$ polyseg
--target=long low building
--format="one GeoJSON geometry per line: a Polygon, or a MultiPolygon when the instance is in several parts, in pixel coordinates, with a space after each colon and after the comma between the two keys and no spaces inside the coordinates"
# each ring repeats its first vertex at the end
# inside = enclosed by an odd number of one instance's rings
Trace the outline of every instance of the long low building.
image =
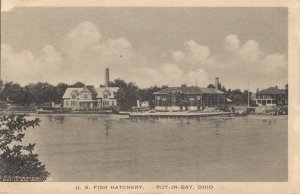
{"type": "Polygon", "coordinates": [[[162,111],[170,111],[201,110],[205,107],[215,106],[220,105],[225,103],[225,96],[224,92],[223,92],[218,89],[219,85],[219,81],[216,77],[216,83],[215,88],[191,87],[169,87],[153,93],[155,97],[155,110],[162,111]]]}

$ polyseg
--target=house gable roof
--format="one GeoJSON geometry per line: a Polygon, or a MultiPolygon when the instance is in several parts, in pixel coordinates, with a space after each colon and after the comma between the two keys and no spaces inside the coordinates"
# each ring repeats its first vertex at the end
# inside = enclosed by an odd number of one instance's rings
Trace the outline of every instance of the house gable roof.
{"type": "Polygon", "coordinates": [[[97,93],[94,87],[95,86],[86,86],[86,87],[93,95],[97,95],[97,93]]]}
{"type": "Polygon", "coordinates": [[[86,87],[84,87],[80,93],[93,93],[86,87]]]}
{"type": "Polygon", "coordinates": [[[163,89],[159,91],[152,93],[155,94],[167,94],[171,92],[171,90],[176,90],[181,93],[186,94],[223,94],[223,92],[214,88],[210,88],[192,87],[170,87],[163,89]]]}
{"type": "Polygon", "coordinates": [[[71,98],[71,93],[74,92],[78,93],[82,92],[83,88],[67,88],[63,96],[63,98],[71,98]]]}
{"type": "MultiPolygon", "coordinates": [[[[95,89],[94,86],[85,86],[87,87],[77,88],[67,88],[63,96],[63,98],[71,98],[72,93],[76,93],[78,94],[83,92],[87,92],[93,94],[93,95],[98,96],[100,92],[102,96],[102,94],[103,90],[99,88],[95,89]]],[[[114,91],[115,91],[114,87],[113,90],[114,91]]]]}
{"type": "Polygon", "coordinates": [[[282,89],[278,89],[278,87],[269,87],[271,88],[264,89],[260,91],[257,92],[257,94],[285,94],[287,93],[283,90],[282,89]]]}
{"type": "Polygon", "coordinates": [[[96,98],[103,98],[103,94],[105,91],[109,91],[111,95],[110,96],[109,98],[114,98],[114,96],[115,98],[114,93],[118,91],[119,88],[117,87],[98,87],[100,88],[96,88],[96,92],[97,94],[96,98]]]}
{"type": "Polygon", "coordinates": [[[214,88],[201,88],[199,89],[203,92],[201,93],[208,94],[224,94],[224,92],[214,88]]]}

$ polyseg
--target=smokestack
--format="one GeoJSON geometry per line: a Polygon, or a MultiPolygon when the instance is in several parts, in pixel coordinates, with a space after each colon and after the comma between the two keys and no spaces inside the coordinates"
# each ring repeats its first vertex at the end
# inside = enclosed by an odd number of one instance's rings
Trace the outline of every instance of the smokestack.
{"type": "Polygon", "coordinates": [[[215,89],[219,90],[219,78],[217,76],[215,79],[215,89]]]}
{"type": "Polygon", "coordinates": [[[106,68],[105,71],[105,87],[109,87],[109,68],[106,68]]]}

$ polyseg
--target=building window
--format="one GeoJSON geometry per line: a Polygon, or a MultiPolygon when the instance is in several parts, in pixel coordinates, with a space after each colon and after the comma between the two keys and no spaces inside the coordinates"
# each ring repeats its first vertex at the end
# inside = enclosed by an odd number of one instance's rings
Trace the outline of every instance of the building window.
{"type": "Polygon", "coordinates": [[[73,94],[72,97],[72,99],[76,99],[77,95],[75,94],[73,94]]]}
{"type": "Polygon", "coordinates": [[[193,100],[190,101],[190,106],[195,106],[196,104],[197,103],[193,100]]]}
{"type": "Polygon", "coordinates": [[[66,106],[68,106],[68,101],[65,102],[66,106]]]}
{"type": "Polygon", "coordinates": [[[108,98],[108,94],[104,94],[103,96],[106,100],[108,98]]]}
{"type": "Polygon", "coordinates": [[[103,101],[103,106],[108,106],[109,104],[109,102],[107,101],[103,101]]]}
{"type": "Polygon", "coordinates": [[[156,106],[160,106],[160,103],[159,102],[161,101],[157,100],[156,101],[156,106]]]}
{"type": "Polygon", "coordinates": [[[86,95],[85,93],[84,98],[87,99],[88,97],[87,93],[86,95]]]}

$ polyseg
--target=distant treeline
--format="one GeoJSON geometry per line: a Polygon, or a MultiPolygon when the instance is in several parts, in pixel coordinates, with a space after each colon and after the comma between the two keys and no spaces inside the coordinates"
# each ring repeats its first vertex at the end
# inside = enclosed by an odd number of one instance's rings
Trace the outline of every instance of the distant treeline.
{"type": "MultiPolygon", "coordinates": [[[[19,83],[8,82],[4,83],[0,80],[0,98],[2,102],[10,102],[27,105],[32,104],[40,105],[43,104],[50,104],[51,102],[60,103],[62,102],[62,97],[67,87],[83,87],[86,85],[80,81],[70,85],[65,83],[60,83],[55,86],[50,84],[46,82],[37,82],[39,83],[25,85],[23,88],[19,83]]],[[[160,86],[162,87],[155,86],[147,88],[140,88],[134,83],[130,82],[128,83],[120,79],[116,79],[110,82],[110,87],[119,87],[120,89],[116,93],[116,97],[121,110],[127,110],[136,105],[137,100],[145,101],[149,101],[150,106],[154,108],[154,97],[153,93],[169,86],[160,86]]],[[[219,89],[224,92],[226,98],[232,100],[231,104],[232,103],[237,105],[246,104],[248,103],[248,93],[247,89],[243,91],[239,89],[227,89],[223,86],[219,89]]],[[[214,87],[214,84],[210,84],[206,87],[214,87]]],[[[288,92],[288,85],[286,85],[286,92],[288,92]]],[[[249,92],[250,96],[253,92],[249,92]]],[[[183,84],[182,87],[187,86],[183,84]]]]}
{"type": "MultiPolygon", "coordinates": [[[[17,83],[11,82],[5,82],[0,81],[0,100],[3,102],[7,102],[20,104],[25,105],[32,105],[30,104],[40,105],[51,104],[51,102],[60,103],[62,102],[62,97],[67,87],[72,87],[76,88],[79,87],[83,87],[86,85],[79,81],[73,84],[60,83],[56,85],[53,85],[46,82],[40,82],[32,84],[25,85],[24,87],[17,83]]],[[[127,83],[123,80],[117,79],[109,83],[111,87],[118,87],[120,88],[116,95],[117,100],[119,105],[122,110],[127,110],[132,107],[135,106],[138,99],[150,102],[150,106],[154,106],[154,99],[153,92],[158,91],[168,86],[163,86],[161,87],[155,86],[143,89],[139,88],[136,84],[131,82],[127,83]]]]}
{"type": "Polygon", "coordinates": [[[19,83],[8,82],[4,83],[0,80],[0,97],[1,101],[10,102],[21,104],[41,104],[54,102],[59,103],[62,101],[62,97],[67,87],[82,87],[85,85],[81,82],[77,82],[73,85],[69,85],[64,83],[60,83],[55,86],[50,84],[46,82],[37,82],[39,83],[25,85],[23,88],[19,83]]]}

